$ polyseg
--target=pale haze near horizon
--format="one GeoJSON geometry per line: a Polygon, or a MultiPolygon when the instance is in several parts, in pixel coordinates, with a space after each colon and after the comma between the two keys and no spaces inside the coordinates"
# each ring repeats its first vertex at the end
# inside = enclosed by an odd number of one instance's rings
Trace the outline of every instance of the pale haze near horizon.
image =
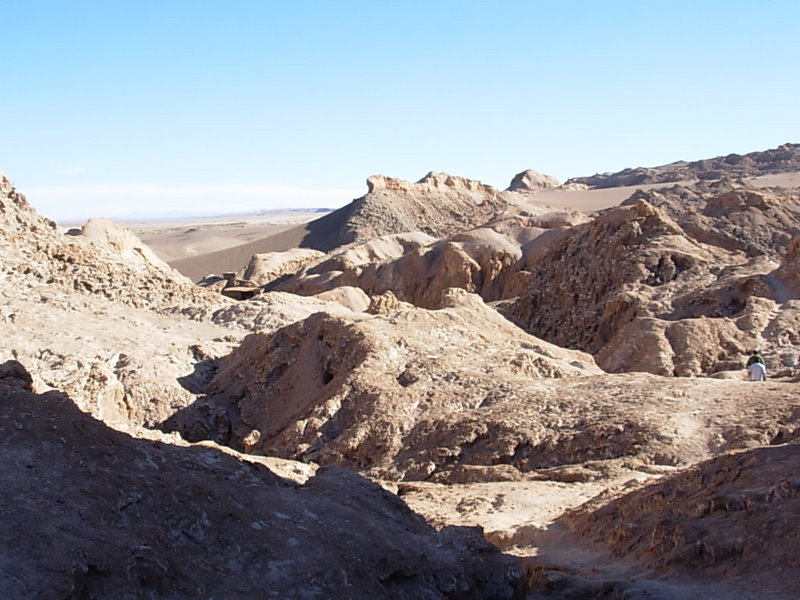
{"type": "Polygon", "coordinates": [[[104,2],[4,2],[0,3],[3,27],[0,55],[5,83],[0,113],[0,167],[42,215],[64,221],[95,216],[123,218],[177,214],[216,214],[284,208],[339,207],[366,192],[365,177],[377,173],[414,181],[431,171],[442,171],[506,188],[514,174],[529,168],[564,179],[601,172],[757,151],[800,140],[800,80],[797,76],[799,2],[547,2],[525,1],[353,2],[147,2],[119,4],[104,2]]]}

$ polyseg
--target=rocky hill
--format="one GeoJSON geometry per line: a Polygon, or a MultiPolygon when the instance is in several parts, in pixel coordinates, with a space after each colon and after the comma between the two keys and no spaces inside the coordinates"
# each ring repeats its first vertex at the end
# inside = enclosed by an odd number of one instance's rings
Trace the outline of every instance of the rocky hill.
{"type": "Polygon", "coordinates": [[[634,378],[602,376],[589,355],[559,348],[523,333],[485,305],[476,296],[452,289],[438,311],[388,304],[382,314],[332,317],[321,313],[269,335],[257,334],[247,337],[239,348],[222,360],[205,398],[176,414],[167,424],[190,440],[211,439],[243,451],[347,467],[381,479],[451,482],[519,480],[534,473],[559,478],[558,469],[583,468],[584,463],[594,461],[583,476],[609,468],[602,465],[619,460],[644,468],[660,465],[686,465],[720,451],[770,442],[779,432],[778,421],[791,433],[799,425],[790,383],[769,384],[756,400],[750,397],[744,381],[684,380],[665,386],[658,377],[634,378]]]}
{"type": "Polygon", "coordinates": [[[349,244],[364,242],[383,235],[420,231],[435,237],[441,237],[485,223],[502,212],[506,204],[497,191],[481,182],[441,173],[430,173],[415,183],[378,175],[369,177],[367,181],[368,193],[346,206],[307,225],[309,233],[302,242],[301,246],[326,251],[349,244]]]}
{"type": "Polygon", "coordinates": [[[454,286],[480,295],[525,330],[552,343],[593,353],[602,368],[612,371],[642,370],[663,375],[693,375],[736,369],[753,348],[767,348],[772,366],[778,370],[793,365],[800,346],[794,333],[798,296],[794,271],[783,261],[792,240],[800,231],[800,194],[795,190],[763,189],[723,181],[634,192],[622,206],[590,217],[578,212],[504,216],[476,228],[437,240],[411,235],[379,238],[341,250],[269,285],[271,289],[311,296],[342,286],[355,286],[374,296],[390,291],[400,300],[425,308],[437,309],[446,290],[454,286]]]}
{"type": "Polygon", "coordinates": [[[735,154],[690,162],[680,161],[666,165],[651,168],[643,167],[625,169],[616,173],[606,173],[585,177],[570,178],[564,185],[581,184],[594,188],[605,188],[660,183],[702,180],[719,180],[727,177],[737,179],[768,174],[800,171],[800,144],[787,143],[774,149],[741,155],[735,154]]]}
{"type": "Polygon", "coordinates": [[[793,365],[799,349],[794,331],[799,299],[792,293],[795,276],[779,270],[781,256],[786,253],[793,235],[798,232],[798,197],[796,193],[773,194],[740,187],[700,194],[697,187],[635,194],[627,205],[601,214],[593,221],[565,231],[559,240],[544,247],[529,264],[524,292],[501,310],[525,330],[554,343],[591,352],[602,368],[612,371],[643,370],[659,374],[693,375],[737,368],[749,349],[768,348],[774,369],[793,365]],[[644,199],[654,199],[657,209],[644,199]]]}
{"type": "Polygon", "coordinates": [[[219,297],[199,288],[161,261],[131,233],[106,220],[90,221],[83,229],[66,234],[53,222],[39,216],[30,207],[24,195],[18,192],[7,178],[0,172],[0,275],[15,286],[31,288],[42,284],[70,289],[80,293],[100,296],[131,307],[153,309],[163,312],[191,314],[203,319],[226,303],[219,297]]]}

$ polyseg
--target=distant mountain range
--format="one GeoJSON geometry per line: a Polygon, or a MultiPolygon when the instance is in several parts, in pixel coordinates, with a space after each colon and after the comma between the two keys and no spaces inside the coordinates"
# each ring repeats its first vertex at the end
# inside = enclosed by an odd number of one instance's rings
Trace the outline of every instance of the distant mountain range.
{"type": "Polygon", "coordinates": [[[795,171],[800,171],[800,144],[787,143],[773,149],[741,155],[735,154],[690,162],[680,161],[661,166],[628,168],[615,173],[607,173],[569,179],[565,184],[583,184],[593,188],[605,188],[697,180],[717,180],[725,177],[740,178],[795,171]]]}

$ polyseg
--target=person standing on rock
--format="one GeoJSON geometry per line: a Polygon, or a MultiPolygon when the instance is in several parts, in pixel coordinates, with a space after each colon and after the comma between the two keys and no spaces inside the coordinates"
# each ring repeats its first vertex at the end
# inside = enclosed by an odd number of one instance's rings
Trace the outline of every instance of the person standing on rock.
{"type": "Polygon", "coordinates": [[[766,369],[764,359],[757,350],[752,353],[747,362],[748,377],[749,381],[766,381],[766,369]]]}

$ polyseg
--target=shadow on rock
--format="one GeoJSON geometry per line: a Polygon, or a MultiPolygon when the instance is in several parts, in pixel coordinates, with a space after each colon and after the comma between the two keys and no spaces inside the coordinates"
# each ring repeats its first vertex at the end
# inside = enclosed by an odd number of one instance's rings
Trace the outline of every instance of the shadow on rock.
{"type": "Polygon", "coordinates": [[[31,390],[30,377],[19,362],[0,364],[0,484],[5,494],[0,509],[2,528],[0,555],[0,597],[82,600],[93,598],[349,598],[356,599],[395,598],[507,599],[523,597],[522,574],[517,562],[486,542],[478,528],[447,528],[437,533],[398,498],[365,479],[339,468],[324,469],[301,486],[275,475],[270,470],[211,447],[185,447],[130,437],[81,412],[67,395],[55,391],[36,396],[31,390]]]}

